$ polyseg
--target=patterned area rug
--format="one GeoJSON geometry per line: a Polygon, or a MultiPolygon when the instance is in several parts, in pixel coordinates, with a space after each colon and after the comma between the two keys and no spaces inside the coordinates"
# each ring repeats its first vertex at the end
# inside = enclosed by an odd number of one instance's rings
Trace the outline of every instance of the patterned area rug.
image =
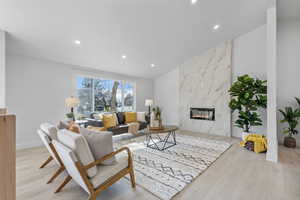
{"type": "Polygon", "coordinates": [[[181,191],[206,169],[225,151],[232,145],[223,141],[203,139],[203,138],[177,134],[176,137],[177,145],[163,151],[154,150],[145,146],[144,141],[144,137],[133,139],[127,145],[123,142],[115,143],[115,147],[119,148],[123,146],[127,146],[132,150],[134,163],[134,167],[136,179],[136,183],[152,193],[161,199],[165,200],[169,200],[181,191]]]}

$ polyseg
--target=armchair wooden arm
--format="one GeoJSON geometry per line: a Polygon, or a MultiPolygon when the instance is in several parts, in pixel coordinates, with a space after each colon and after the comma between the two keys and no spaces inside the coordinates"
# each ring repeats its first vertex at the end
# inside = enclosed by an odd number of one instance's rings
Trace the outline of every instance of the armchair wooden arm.
{"type": "Polygon", "coordinates": [[[107,155],[106,155],[99,159],[85,166],[84,165],[85,170],[87,170],[95,166],[100,164],[104,161],[111,158],[117,154],[123,152],[123,151],[127,151],[128,157],[128,166],[131,166],[132,162],[132,158],[130,149],[127,147],[123,147],[119,149],[107,155]]]}
{"type": "MultiPolygon", "coordinates": [[[[85,166],[83,166],[78,160],[75,164],[83,180],[87,187],[90,192],[90,200],[96,200],[96,197],[99,193],[107,188],[123,177],[127,174],[131,175],[130,176],[131,184],[134,189],[136,185],[135,182],[135,178],[133,168],[132,155],[130,149],[127,147],[123,147],[119,149],[107,155],[106,155],[99,159],[85,166]],[[87,170],[97,165],[102,163],[104,161],[111,158],[115,155],[122,152],[126,151],[128,155],[128,167],[125,168],[113,176],[111,177],[105,182],[101,185],[96,188],[94,188],[94,187],[90,181],[87,174],[87,170]]],[[[68,176],[56,191],[56,193],[63,189],[63,187],[73,178],[70,176],[68,176]]]]}

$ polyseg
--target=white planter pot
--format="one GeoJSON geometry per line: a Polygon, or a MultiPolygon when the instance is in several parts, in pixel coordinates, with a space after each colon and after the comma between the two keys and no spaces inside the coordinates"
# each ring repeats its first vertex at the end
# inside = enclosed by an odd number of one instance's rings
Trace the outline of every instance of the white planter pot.
{"type": "Polygon", "coordinates": [[[246,137],[251,133],[246,132],[242,132],[242,140],[245,141],[246,137]]]}

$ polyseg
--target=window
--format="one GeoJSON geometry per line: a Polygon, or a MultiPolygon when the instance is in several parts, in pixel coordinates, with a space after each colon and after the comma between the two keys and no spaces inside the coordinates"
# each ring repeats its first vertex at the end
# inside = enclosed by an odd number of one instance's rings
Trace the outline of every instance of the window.
{"type": "Polygon", "coordinates": [[[77,111],[81,114],[87,115],[92,112],[97,111],[97,112],[110,111],[133,111],[135,103],[134,98],[134,85],[131,83],[125,81],[121,81],[109,80],[94,78],[78,77],[76,79],[77,95],[80,100],[80,104],[77,111]]]}
{"type": "Polygon", "coordinates": [[[123,86],[124,102],[124,111],[129,111],[134,110],[134,93],[133,95],[134,91],[133,86],[129,83],[125,83],[123,86]]]}

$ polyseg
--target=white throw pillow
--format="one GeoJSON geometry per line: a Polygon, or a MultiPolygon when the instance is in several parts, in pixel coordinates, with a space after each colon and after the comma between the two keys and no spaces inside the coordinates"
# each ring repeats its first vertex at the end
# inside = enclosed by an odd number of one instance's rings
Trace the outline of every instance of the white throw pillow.
{"type": "MultiPolygon", "coordinates": [[[[113,152],[112,133],[113,132],[105,131],[95,131],[84,128],[82,128],[81,127],[80,132],[86,139],[88,143],[92,153],[95,159],[97,160],[103,157],[104,156],[109,154],[113,152]]],[[[113,157],[109,159],[102,162],[101,164],[106,165],[112,165],[116,164],[116,160],[114,156],[113,157]]]]}
{"type": "Polygon", "coordinates": [[[146,115],[145,112],[137,112],[137,121],[144,122],[146,122],[145,115],[146,115]]]}
{"type": "Polygon", "coordinates": [[[119,123],[118,118],[116,113],[113,113],[113,115],[117,125],[119,125],[119,123]]]}

